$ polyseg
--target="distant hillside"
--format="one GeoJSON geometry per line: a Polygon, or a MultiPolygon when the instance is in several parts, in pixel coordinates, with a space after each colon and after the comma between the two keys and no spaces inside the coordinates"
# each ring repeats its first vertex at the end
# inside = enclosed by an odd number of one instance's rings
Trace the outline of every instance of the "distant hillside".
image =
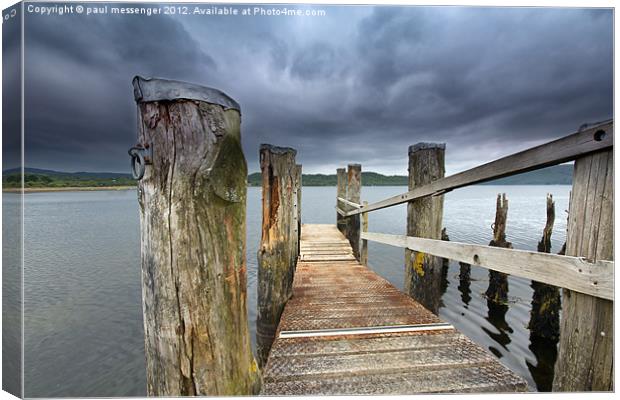
{"type": "MultiPolygon", "coordinates": [[[[572,184],[573,165],[558,165],[539,170],[530,172],[514,176],[483,183],[489,185],[531,185],[572,184]]],[[[365,186],[408,186],[408,177],[395,175],[387,176],[373,172],[362,172],[362,184],[365,186]]],[[[304,174],[302,177],[302,182],[304,186],[336,186],[337,182],[337,178],[335,174],[331,175],[319,174],[304,174]]],[[[250,186],[261,186],[261,173],[253,173],[248,176],[248,182],[250,186]]]]}
{"type": "MultiPolygon", "coordinates": [[[[43,187],[90,187],[113,186],[134,186],[136,183],[129,174],[105,172],[77,172],[73,173],[42,169],[25,168],[25,181],[26,187],[38,188],[43,187]]],[[[573,165],[559,165],[536,171],[488,182],[483,184],[504,185],[531,185],[572,184],[573,165]]],[[[373,172],[362,172],[362,182],[364,186],[407,186],[408,182],[407,176],[388,176],[373,172]]],[[[335,186],[337,182],[336,175],[316,174],[304,174],[302,178],[304,186],[335,186]]],[[[10,169],[3,172],[3,188],[15,188],[20,186],[20,169],[10,169]]],[[[261,174],[257,172],[249,175],[248,180],[249,186],[261,186],[261,174]]]]}
{"type": "MultiPolygon", "coordinates": [[[[32,188],[52,188],[75,187],[97,187],[120,186],[134,186],[136,183],[130,174],[102,172],[80,172],[70,173],[51,170],[31,168],[25,168],[24,173],[24,177],[25,187],[32,188]]],[[[16,168],[3,171],[3,181],[2,183],[4,188],[16,188],[21,186],[21,170],[16,168]]]]}
{"type": "Polygon", "coordinates": [[[572,185],[573,165],[558,165],[549,167],[542,169],[487,182],[482,184],[491,185],[572,185]]]}

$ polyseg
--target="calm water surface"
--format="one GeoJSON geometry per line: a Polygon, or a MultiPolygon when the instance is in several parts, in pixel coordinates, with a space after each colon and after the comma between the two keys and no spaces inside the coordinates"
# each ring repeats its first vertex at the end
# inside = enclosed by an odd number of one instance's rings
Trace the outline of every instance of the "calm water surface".
{"type": "MultiPolygon", "coordinates": [[[[103,192],[41,193],[27,194],[25,204],[25,388],[27,397],[80,396],[145,396],[145,369],[141,304],[138,207],[135,191],[107,191],[103,192]]],[[[529,280],[510,277],[510,304],[505,315],[490,312],[483,294],[487,286],[488,270],[472,267],[472,280],[469,288],[459,284],[459,263],[450,263],[440,315],[476,342],[494,353],[502,363],[526,379],[531,389],[544,388],[551,376],[539,366],[549,361],[550,349],[530,344],[527,327],[532,293],[529,280]]],[[[487,244],[492,236],[491,225],[494,219],[496,193],[506,192],[510,202],[507,236],[516,249],[535,249],[545,222],[545,195],[552,192],[556,203],[556,217],[552,251],[559,251],[565,239],[567,205],[570,186],[475,186],[454,191],[445,196],[444,224],[452,241],[487,244]]],[[[253,347],[256,319],[256,254],[260,238],[260,188],[248,188],[248,304],[253,347]]],[[[302,218],[304,223],[335,223],[335,187],[303,187],[302,218]]],[[[369,249],[369,265],[378,273],[402,290],[404,271],[404,250],[371,242],[369,249]]],[[[370,213],[369,231],[399,234],[405,234],[406,207],[403,205],[370,213]]],[[[403,192],[404,187],[363,187],[362,198],[370,202],[403,192]]]]}

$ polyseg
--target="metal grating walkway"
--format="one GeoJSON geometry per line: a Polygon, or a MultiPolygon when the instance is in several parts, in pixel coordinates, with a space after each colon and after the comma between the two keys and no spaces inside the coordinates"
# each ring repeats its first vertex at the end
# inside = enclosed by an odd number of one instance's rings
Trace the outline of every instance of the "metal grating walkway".
{"type": "Polygon", "coordinates": [[[370,270],[356,261],[348,242],[334,225],[309,225],[302,226],[301,253],[295,274],[293,294],[283,312],[276,337],[263,373],[262,395],[396,394],[466,392],[507,392],[528,390],[525,381],[507,369],[492,355],[370,270]]]}

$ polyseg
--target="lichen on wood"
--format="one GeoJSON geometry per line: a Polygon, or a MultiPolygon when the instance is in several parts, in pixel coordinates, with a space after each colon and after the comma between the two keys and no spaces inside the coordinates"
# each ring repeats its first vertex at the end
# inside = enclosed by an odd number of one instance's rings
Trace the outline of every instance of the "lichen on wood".
{"type": "Polygon", "coordinates": [[[218,395],[237,395],[258,393],[260,379],[256,363],[251,352],[246,303],[246,183],[247,167],[240,143],[240,111],[200,101],[178,99],[173,101],[139,102],[139,123],[138,142],[149,145],[153,150],[152,164],[138,184],[141,231],[142,285],[147,376],[147,394],[153,396],[218,395]]]}
{"type": "MultiPolygon", "coordinates": [[[[440,305],[443,259],[427,254],[406,249],[405,254],[405,292],[432,312],[437,313],[440,305]]],[[[444,177],[445,173],[445,144],[421,143],[409,148],[409,190],[428,184],[444,177]]],[[[421,238],[442,239],[443,199],[443,195],[419,198],[408,203],[407,210],[407,235],[421,238]]]]}

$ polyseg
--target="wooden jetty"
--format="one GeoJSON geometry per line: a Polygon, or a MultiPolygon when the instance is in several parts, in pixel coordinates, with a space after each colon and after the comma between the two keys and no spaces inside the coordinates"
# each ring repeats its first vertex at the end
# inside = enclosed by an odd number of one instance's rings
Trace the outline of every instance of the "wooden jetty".
{"type": "Polygon", "coordinates": [[[137,143],[130,151],[133,173],[138,182],[141,234],[141,259],[147,390],[151,396],[240,395],[257,394],[262,378],[262,395],[343,394],[402,394],[447,392],[524,391],[527,385],[489,353],[437,317],[444,258],[489,269],[498,280],[502,298],[508,289],[504,273],[563,289],[558,354],[554,369],[553,391],[613,391],[613,312],[614,290],[613,236],[613,120],[582,127],[575,133],[450,176],[445,176],[445,144],[419,143],[409,147],[409,191],[372,203],[361,201],[361,164],[352,164],[337,170],[336,225],[301,225],[302,176],[295,149],[266,145],[260,147],[263,222],[258,258],[257,360],[251,352],[247,315],[246,218],[247,166],[241,144],[241,107],[221,91],[182,82],[135,77],[133,83],[138,112],[137,143]],[[442,234],[443,194],[456,189],[567,162],[575,161],[565,254],[510,249],[505,239],[507,203],[500,198],[493,246],[451,242],[442,234]],[[368,269],[368,240],[402,248],[405,256],[404,293],[368,269]],[[407,203],[407,235],[368,232],[369,212],[407,203]]]}
{"type": "Polygon", "coordinates": [[[293,297],[286,303],[263,375],[262,395],[387,394],[525,391],[527,387],[525,381],[504,367],[493,355],[474,343],[455,329],[356,260],[349,242],[335,225],[313,225],[303,224],[301,238],[301,250],[293,284],[293,297]]]}

